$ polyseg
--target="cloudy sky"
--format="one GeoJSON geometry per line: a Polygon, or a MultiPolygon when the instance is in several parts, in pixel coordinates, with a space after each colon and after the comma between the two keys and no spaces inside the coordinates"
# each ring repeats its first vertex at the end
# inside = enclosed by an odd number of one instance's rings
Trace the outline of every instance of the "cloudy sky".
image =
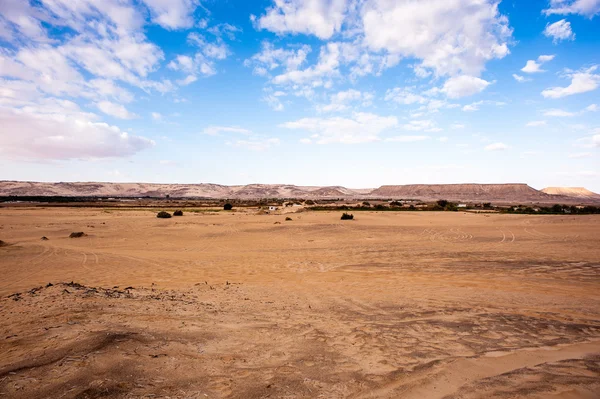
{"type": "Polygon", "coordinates": [[[525,182],[537,188],[548,186],[584,186],[600,193],[600,0],[29,0],[0,0],[0,179],[50,181],[125,181],[241,184],[258,182],[373,187],[385,184],[480,182],[484,183],[525,182]]]}

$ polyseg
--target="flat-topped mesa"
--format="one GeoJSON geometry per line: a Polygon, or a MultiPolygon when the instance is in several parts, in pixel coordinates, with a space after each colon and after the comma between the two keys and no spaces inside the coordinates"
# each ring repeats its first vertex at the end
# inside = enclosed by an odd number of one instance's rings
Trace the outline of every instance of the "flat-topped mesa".
{"type": "Polygon", "coordinates": [[[429,200],[444,199],[454,201],[494,201],[517,202],[543,202],[548,201],[552,197],[525,184],[519,183],[512,183],[508,184],[429,184],[425,185],[417,184],[409,185],[383,186],[370,193],[374,196],[401,198],[412,198],[424,200],[429,200]]]}

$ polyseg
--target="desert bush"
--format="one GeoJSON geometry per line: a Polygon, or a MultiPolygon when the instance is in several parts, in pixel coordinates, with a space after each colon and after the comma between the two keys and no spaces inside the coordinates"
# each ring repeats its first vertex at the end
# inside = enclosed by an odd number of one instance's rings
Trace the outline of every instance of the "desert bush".
{"type": "Polygon", "coordinates": [[[343,213],[342,217],[341,215],[341,220],[353,220],[354,217],[353,214],[343,213]]]}
{"type": "Polygon", "coordinates": [[[366,207],[370,207],[371,205],[368,201],[364,201],[363,203],[362,201],[362,205],[366,207]]]}
{"type": "Polygon", "coordinates": [[[174,210],[173,216],[183,216],[183,214],[182,210],[176,210],[175,212],[174,210]]]}
{"type": "Polygon", "coordinates": [[[389,203],[389,205],[394,207],[398,207],[402,206],[402,203],[398,201],[393,201],[389,203]]]}
{"type": "Polygon", "coordinates": [[[72,238],[78,238],[86,236],[87,235],[83,232],[72,232],[69,237],[72,238]]]}
{"type": "Polygon", "coordinates": [[[171,214],[165,211],[162,211],[157,214],[157,218],[171,218],[172,216],[171,214]]]}
{"type": "Polygon", "coordinates": [[[440,206],[438,207],[444,208],[448,205],[448,201],[446,200],[438,200],[437,203],[440,206]]]}
{"type": "Polygon", "coordinates": [[[307,205],[313,205],[316,203],[312,200],[306,200],[305,203],[307,205]]]}
{"type": "Polygon", "coordinates": [[[291,221],[294,220],[290,217],[286,217],[285,220],[287,221],[291,221]]]}
{"type": "Polygon", "coordinates": [[[225,204],[223,209],[227,211],[232,210],[233,206],[229,203],[227,203],[225,204]]]}

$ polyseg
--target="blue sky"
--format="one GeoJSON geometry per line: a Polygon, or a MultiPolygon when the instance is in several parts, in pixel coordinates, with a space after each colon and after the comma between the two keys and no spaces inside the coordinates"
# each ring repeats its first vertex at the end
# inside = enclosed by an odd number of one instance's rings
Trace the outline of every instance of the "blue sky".
{"type": "Polygon", "coordinates": [[[548,186],[584,186],[600,193],[600,0],[263,0],[259,1],[143,0],[1,0],[0,9],[0,179],[48,181],[134,181],[172,183],[286,183],[304,185],[344,185],[350,187],[376,187],[383,184],[525,182],[539,189],[548,186]]]}

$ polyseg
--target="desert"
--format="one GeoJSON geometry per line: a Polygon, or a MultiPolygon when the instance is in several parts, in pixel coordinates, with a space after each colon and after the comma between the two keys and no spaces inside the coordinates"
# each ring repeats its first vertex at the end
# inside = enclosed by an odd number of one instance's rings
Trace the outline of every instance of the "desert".
{"type": "Polygon", "coordinates": [[[251,207],[193,212],[184,209],[183,216],[160,220],[152,209],[85,208],[20,205],[0,207],[0,274],[0,331],[0,396],[9,398],[97,398],[101,397],[242,398],[469,398],[500,397],[539,398],[595,398],[600,390],[600,274],[599,251],[600,223],[597,215],[524,215],[458,212],[354,212],[354,220],[340,220],[340,212],[297,211],[265,213],[251,207]],[[84,232],[82,237],[70,238],[72,232],[84,232]]]}

